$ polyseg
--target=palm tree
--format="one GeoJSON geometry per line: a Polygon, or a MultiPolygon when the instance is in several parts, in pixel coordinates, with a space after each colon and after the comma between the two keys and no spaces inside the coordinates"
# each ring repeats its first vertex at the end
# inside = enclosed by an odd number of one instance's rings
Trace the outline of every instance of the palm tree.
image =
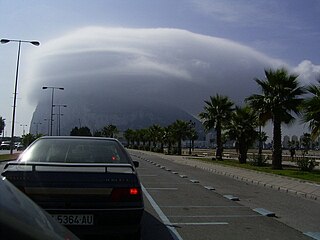
{"type": "Polygon", "coordinates": [[[150,136],[149,129],[145,128],[141,129],[139,129],[135,131],[135,138],[137,145],[138,149],[149,150],[150,150],[150,136]],[[149,143],[147,148],[145,145],[148,140],[149,143]],[[141,143],[142,141],[142,145],[141,147],[141,143]]]}
{"type": "Polygon", "coordinates": [[[250,146],[254,143],[258,136],[258,132],[255,130],[258,124],[256,114],[253,109],[248,106],[242,107],[236,107],[235,112],[233,112],[231,119],[228,124],[228,129],[226,134],[231,140],[235,140],[238,147],[239,153],[238,159],[240,163],[246,163],[247,157],[247,153],[250,146]]]}
{"type": "Polygon", "coordinates": [[[262,127],[268,122],[268,120],[272,118],[272,117],[268,108],[269,107],[265,107],[264,109],[263,104],[264,104],[263,99],[259,99],[262,101],[249,101],[247,97],[246,102],[250,103],[249,104],[249,105],[256,113],[258,124],[259,131],[258,138],[259,143],[258,150],[258,165],[262,165],[262,154],[263,144],[267,139],[268,138],[265,132],[262,131],[262,127]]]}
{"type": "Polygon", "coordinates": [[[182,155],[182,140],[186,140],[189,134],[189,128],[190,130],[189,124],[188,122],[181,120],[176,120],[172,125],[173,134],[177,143],[178,143],[178,155],[182,155]]]}
{"type": "Polygon", "coordinates": [[[70,136],[92,136],[91,130],[88,127],[84,126],[79,128],[77,127],[73,128],[70,133],[70,136]]]}
{"type": "Polygon", "coordinates": [[[128,147],[132,147],[133,143],[131,142],[134,142],[134,130],[130,129],[128,129],[124,132],[124,136],[127,141],[127,143],[128,147]]]}
{"type": "Polygon", "coordinates": [[[299,97],[306,92],[304,88],[299,85],[298,76],[293,74],[288,74],[287,70],[283,68],[275,70],[265,70],[265,74],[266,78],[264,80],[256,79],[255,80],[261,89],[262,93],[252,95],[245,100],[252,106],[258,106],[262,114],[273,122],[273,143],[272,166],[275,169],[282,169],[282,158],[281,127],[281,123],[290,124],[295,119],[292,113],[299,114],[299,107],[303,100],[299,97]]]}
{"type": "Polygon", "coordinates": [[[311,134],[307,133],[304,133],[301,139],[301,145],[303,148],[303,150],[304,154],[308,154],[309,151],[311,147],[312,143],[312,141],[311,134]]]}
{"type": "Polygon", "coordinates": [[[163,145],[164,129],[160,125],[154,124],[149,129],[150,136],[153,143],[153,151],[157,150],[157,146],[159,142],[160,144],[160,150],[163,151],[163,145]]]}
{"type": "Polygon", "coordinates": [[[165,145],[166,143],[168,147],[168,154],[171,154],[172,152],[172,147],[175,142],[175,138],[173,128],[173,124],[170,125],[164,128],[164,135],[163,139],[165,145]]]}
{"type": "Polygon", "coordinates": [[[189,136],[188,136],[191,141],[191,145],[189,150],[189,154],[191,154],[191,150],[195,149],[194,148],[194,141],[198,139],[199,137],[199,136],[195,128],[193,127],[191,128],[190,129],[189,136]]]}
{"type": "Polygon", "coordinates": [[[199,116],[203,121],[204,128],[208,131],[212,129],[215,129],[217,137],[217,146],[216,157],[218,160],[222,160],[223,147],[222,140],[222,131],[226,123],[230,120],[231,114],[233,110],[233,103],[228,97],[217,94],[215,97],[211,96],[209,101],[205,101],[204,111],[199,114],[199,116]]]}
{"type": "Polygon", "coordinates": [[[111,137],[112,139],[115,135],[116,134],[119,132],[116,126],[111,124],[108,125],[104,127],[103,128],[101,131],[102,135],[106,137],[111,137]]]}
{"type": "Polygon", "coordinates": [[[311,84],[311,85],[307,87],[307,91],[313,95],[310,97],[305,99],[302,106],[303,118],[304,122],[309,124],[309,128],[311,131],[311,136],[313,140],[317,138],[320,134],[320,78],[318,81],[318,85],[311,84]]]}

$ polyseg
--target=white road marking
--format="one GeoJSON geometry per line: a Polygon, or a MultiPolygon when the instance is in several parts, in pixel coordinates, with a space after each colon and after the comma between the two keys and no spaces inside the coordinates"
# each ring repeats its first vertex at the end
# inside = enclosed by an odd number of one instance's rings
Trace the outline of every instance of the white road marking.
{"type": "Polygon", "coordinates": [[[139,177],[155,177],[159,175],[143,175],[139,174],[139,177]]]}
{"type": "Polygon", "coordinates": [[[147,188],[145,189],[152,190],[178,190],[178,188],[147,188]]]}
{"type": "Polygon", "coordinates": [[[145,187],[141,184],[141,187],[143,192],[150,203],[164,224],[165,224],[174,240],[183,240],[183,239],[177,231],[172,225],[173,225],[170,221],[162,211],[158,205],[147,191],[145,187]]]}
{"type": "Polygon", "coordinates": [[[202,223],[171,223],[174,225],[226,225],[230,223],[225,222],[204,222],[202,223]]]}
{"type": "Polygon", "coordinates": [[[304,235],[306,235],[314,239],[319,240],[320,240],[320,232],[305,232],[304,235]]]}
{"type": "Polygon", "coordinates": [[[178,206],[167,206],[163,205],[163,206],[160,207],[163,208],[248,208],[245,206],[201,206],[197,205],[193,206],[194,205],[178,206]]]}
{"type": "Polygon", "coordinates": [[[167,217],[176,218],[237,218],[258,217],[262,217],[264,216],[258,215],[193,215],[195,216],[186,215],[188,216],[184,215],[171,215],[167,217]]]}

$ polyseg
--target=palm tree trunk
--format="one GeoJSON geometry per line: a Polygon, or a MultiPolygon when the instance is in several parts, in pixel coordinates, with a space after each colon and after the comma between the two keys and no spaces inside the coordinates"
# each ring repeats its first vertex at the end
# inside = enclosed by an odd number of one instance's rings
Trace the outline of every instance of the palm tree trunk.
{"type": "Polygon", "coordinates": [[[242,164],[246,163],[247,157],[247,152],[248,150],[246,144],[242,142],[240,142],[239,145],[239,155],[238,160],[239,158],[239,163],[242,164]]]}
{"type": "Polygon", "coordinates": [[[182,155],[182,146],[181,139],[179,139],[178,142],[178,155],[182,155]]]}
{"type": "Polygon", "coordinates": [[[262,128],[260,124],[259,126],[259,151],[258,152],[259,158],[262,158],[262,150],[263,146],[262,137],[262,128]]]}
{"type": "Polygon", "coordinates": [[[282,169],[282,152],[281,133],[281,121],[279,121],[275,116],[274,118],[273,137],[273,145],[272,164],[272,168],[275,169],[282,169]]]}
{"type": "Polygon", "coordinates": [[[218,125],[216,129],[217,139],[217,143],[216,158],[218,160],[222,160],[222,155],[223,151],[222,140],[221,127],[219,126],[218,125]]]}

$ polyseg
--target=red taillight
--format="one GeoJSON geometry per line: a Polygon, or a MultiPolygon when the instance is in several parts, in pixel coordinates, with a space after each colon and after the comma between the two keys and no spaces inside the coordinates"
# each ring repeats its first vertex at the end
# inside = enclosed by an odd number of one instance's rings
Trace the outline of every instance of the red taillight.
{"type": "Polygon", "coordinates": [[[130,201],[139,201],[139,200],[141,197],[141,190],[138,188],[114,188],[111,195],[111,199],[113,202],[130,201]]]}
{"type": "Polygon", "coordinates": [[[130,195],[135,195],[139,194],[139,189],[135,188],[130,188],[130,195]]]}

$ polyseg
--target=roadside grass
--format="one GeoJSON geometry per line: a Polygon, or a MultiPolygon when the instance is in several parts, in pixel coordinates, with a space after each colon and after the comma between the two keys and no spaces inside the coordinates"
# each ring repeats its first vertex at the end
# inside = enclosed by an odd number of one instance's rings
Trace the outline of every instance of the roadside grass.
{"type": "Polygon", "coordinates": [[[195,158],[195,159],[207,162],[207,163],[216,164],[220,164],[225,165],[242,168],[252,170],[258,171],[266,173],[272,174],[299,179],[304,181],[308,181],[318,183],[320,183],[320,170],[318,169],[314,169],[313,171],[309,172],[305,171],[301,171],[298,167],[293,166],[289,166],[283,165],[283,170],[273,170],[270,164],[266,164],[266,166],[255,166],[253,165],[249,162],[245,164],[241,164],[236,160],[231,160],[227,159],[222,161],[212,160],[208,158],[195,158]]]}
{"type": "Polygon", "coordinates": [[[20,153],[14,153],[13,155],[7,154],[1,154],[0,157],[0,161],[13,160],[17,159],[20,153]]]}

